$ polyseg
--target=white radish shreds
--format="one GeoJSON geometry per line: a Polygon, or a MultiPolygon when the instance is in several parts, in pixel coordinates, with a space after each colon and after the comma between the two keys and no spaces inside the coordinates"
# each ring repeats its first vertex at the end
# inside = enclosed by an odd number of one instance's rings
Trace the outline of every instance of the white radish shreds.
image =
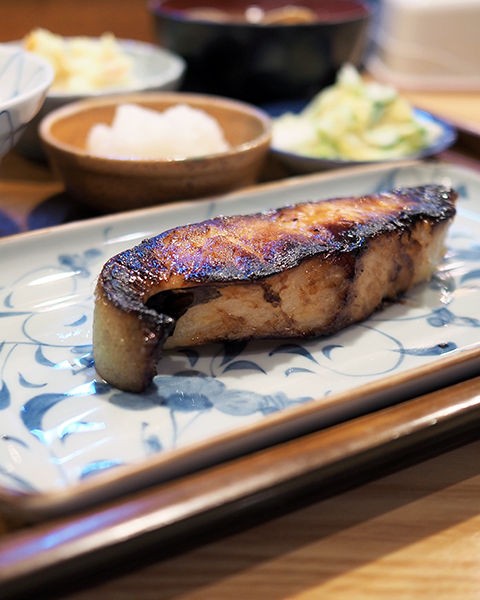
{"type": "Polygon", "coordinates": [[[182,104],[175,105],[162,112],[132,104],[122,104],[117,107],[112,124],[108,125],[100,123],[93,126],[88,135],[86,146],[88,153],[98,156],[121,159],[181,159],[218,153],[228,150],[230,146],[225,139],[223,131],[217,121],[204,111],[182,104]]]}

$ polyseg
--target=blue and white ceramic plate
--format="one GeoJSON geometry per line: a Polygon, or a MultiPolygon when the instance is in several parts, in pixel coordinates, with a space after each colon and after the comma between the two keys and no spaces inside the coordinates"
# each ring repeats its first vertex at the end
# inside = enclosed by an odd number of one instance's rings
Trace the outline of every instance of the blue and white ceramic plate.
{"type": "Polygon", "coordinates": [[[471,171],[448,165],[415,163],[399,168],[371,168],[302,177],[214,199],[164,206],[7,238],[0,242],[0,500],[5,508],[28,511],[31,517],[79,506],[204,466],[390,404],[479,370],[480,347],[480,177],[471,171]],[[91,332],[94,284],[102,265],[110,256],[166,228],[220,214],[244,213],[299,201],[370,192],[400,185],[412,185],[435,181],[454,186],[459,192],[458,212],[448,239],[448,252],[432,281],[413,290],[401,301],[334,336],[312,340],[269,341],[212,346],[164,355],[153,389],[139,396],[113,389],[97,377],[92,359],[91,332]]]}

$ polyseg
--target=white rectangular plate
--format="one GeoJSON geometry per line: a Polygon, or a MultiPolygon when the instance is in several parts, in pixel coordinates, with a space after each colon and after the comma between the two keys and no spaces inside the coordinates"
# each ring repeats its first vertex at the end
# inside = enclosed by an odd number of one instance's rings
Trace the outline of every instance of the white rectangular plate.
{"type": "Polygon", "coordinates": [[[448,164],[416,164],[368,168],[298,178],[218,198],[165,206],[93,220],[2,240],[0,244],[0,502],[4,509],[27,512],[33,518],[75,508],[203,467],[322,426],[326,426],[387,405],[480,371],[480,175],[448,164]],[[423,183],[440,183],[453,186],[459,193],[458,212],[449,234],[447,255],[431,282],[417,287],[399,302],[384,309],[366,321],[330,337],[311,340],[264,341],[213,346],[166,354],[152,388],[140,395],[124,393],[110,387],[96,376],[90,350],[94,284],[104,262],[112,255],[170,227],[223,214],[247,213],[302,201],[359,194],[423,183]]]}

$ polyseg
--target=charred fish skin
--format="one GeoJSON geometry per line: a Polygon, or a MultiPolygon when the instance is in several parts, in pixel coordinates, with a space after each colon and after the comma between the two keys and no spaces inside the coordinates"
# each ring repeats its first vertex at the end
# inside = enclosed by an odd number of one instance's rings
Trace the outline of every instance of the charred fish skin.
{"type": "Polygon", "coordinates": [[[426,185],[375,194],[302,203],[248,215],[219,217],[169,230],[111,258],[104,266],[97,281],[93,333],[94,357],[98,373],[115,387],[136,392],[145,389],[155,374],[156,364],[162,350],[225,340],[273,337],[313,336],[330,334],[354,322],[365,319],[387,299],[394,299],[417,283],[430,278],[443,253],[443,244],[447,229],[455,214],[456,191],[442,186],[426,185]]]}

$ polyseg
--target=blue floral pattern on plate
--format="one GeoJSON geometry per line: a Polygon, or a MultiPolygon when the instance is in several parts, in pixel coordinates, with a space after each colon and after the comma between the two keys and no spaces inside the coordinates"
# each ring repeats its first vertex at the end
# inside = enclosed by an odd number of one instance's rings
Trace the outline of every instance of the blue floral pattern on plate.
{"type": "MultiPolygon", "coordinates": [[[[106,471],[121,473],[124,466],[151,464],[153,474],[159,457],[166,461],[179,450],[201,453],[215,440],[228,440],[231,433],[255,430],[268,439],[271,416],[294,413],[300,407],[309,406],[321,416],[326,399],[334,403],[336,396],[374,381],[382,381],[424,365],[437,365],[442,378],[442,358],[472,347],[480,348],[480,178],[470,171],[447,165],[416,164],[405,167],[374,168],[342,175],[320,175],[268,186],[216,200],[200,201],[65,226],[47,234],[18,236],[2,241],[0,259],[0,492],[8,502],[9,494],[41,495],[67,489],[106,471]],[[160,372],[150,389],[142,394],[128,394],[112,388],[96,376],[92,356],[91,327],[95,279],[103,263],[110,256],[152,234],[184,222],[201,220],[214,214],[241,213],[314,198],[371,192],[400,185],[414,185],[434,181],[453,185],[460,193],[458,214],[449,236],[447,254],[431,282],[418,287],[397,303],[391,304],[365,321],[329,337],[312,340],[263,341],[222,344],[168,353],[161,359],[160,372]]],[[[348,418],[349,412],[340,406],[337,418],[348,418]]],[[[222,459],[222,443],[215,459],[222,459]]]]}

